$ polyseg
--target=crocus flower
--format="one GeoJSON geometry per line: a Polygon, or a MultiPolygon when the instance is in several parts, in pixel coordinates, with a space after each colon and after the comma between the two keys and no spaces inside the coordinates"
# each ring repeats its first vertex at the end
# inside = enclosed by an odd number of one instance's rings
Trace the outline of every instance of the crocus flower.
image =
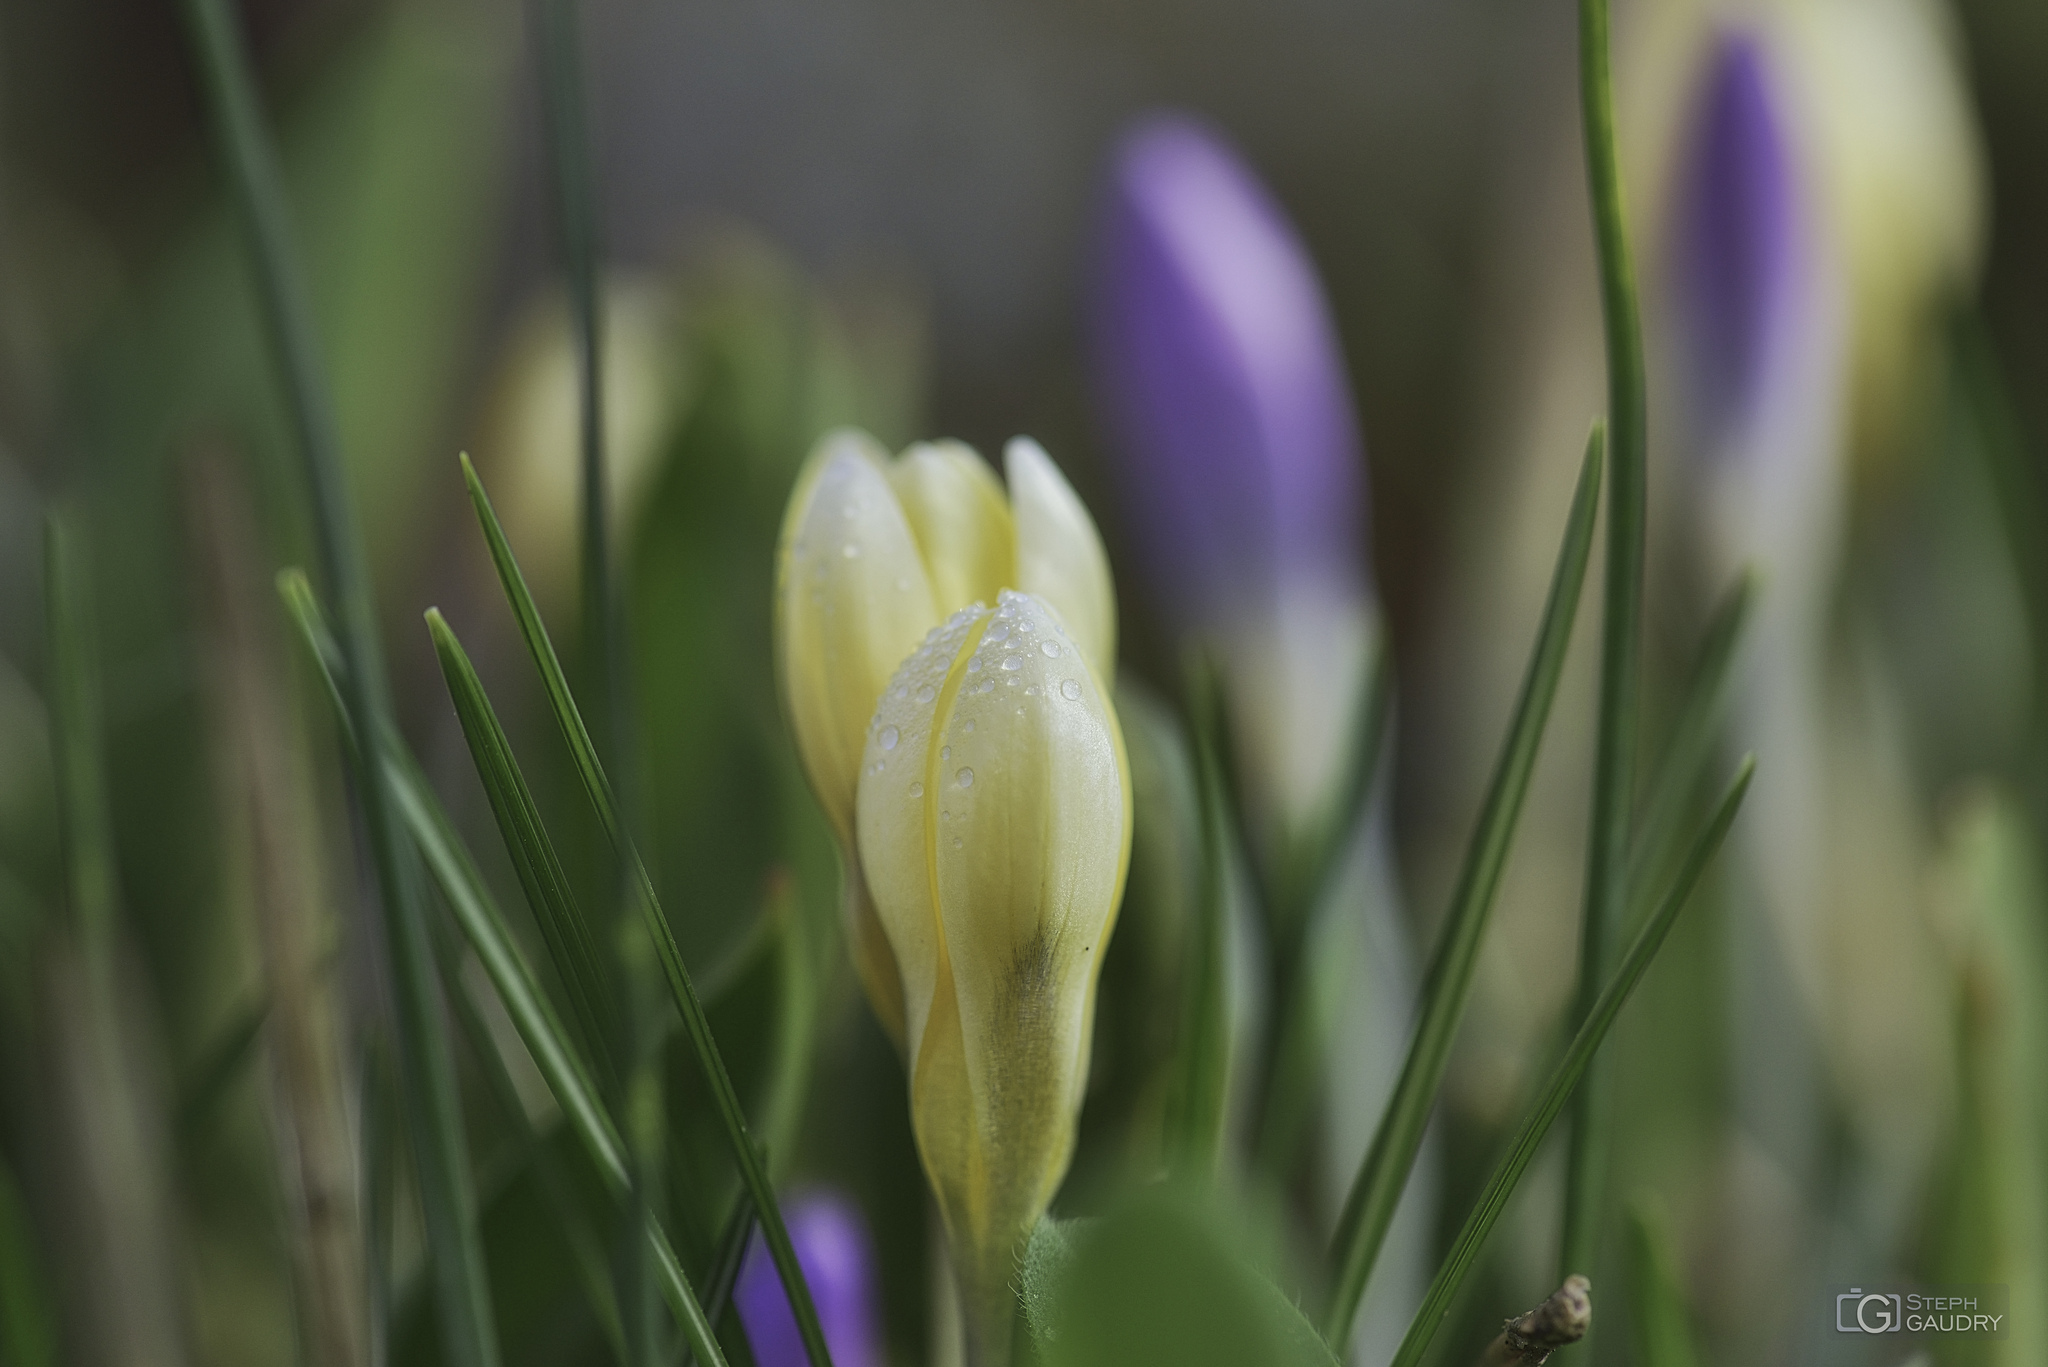
{"type": "MultiPolygon", "coordinates": [[[[1733,687],[1732,741],[1767,758],[1747,799],[1752,812],[1736,842],[1745,888],[1731,931],[1734,1111],[1739,1125],[1798,1190],[1818,1179],[1822,1043],[1813,1029],[1829,1012],[1825,776],[1826,703],[1820,654],[1838,555],[1843,484],[1844,339],[1835,247],[1818,228],[1813,185],[1773,48],[1754,30],[1731,28],[1716,34],[1708,49],[1675,167],[1668,253],[1678,478],[1708,582],[1725,585],[1748,566],[1761,572],[1762,588],[1733,687]]],[[[1786,1219],[1789,1211],[1747,1212],[1744,1217],[1786,1219]]]]}
{"type": "Polygon", "coordinates": [[[1035,593],[1053,605],[1094,669],[1106,680],[1113,669],[1117,622],[1107,559],[1091,517],[1042,448],[1027,439],[1012,440],[1005,453],[1008,493],[972,449],[957,443],[915,444],[894,461],[866,434],[842,430],[824,438],[800,471],[785,518],[779,551],[775,634],[779,689],[808,779],[836,832],[846,866],[845,907],[854,959],[874,1009],[895,1040],[905,1039],[901,978],[862,877],[855,837],[855,800],[862,759],[877,701],[896,668],[947,615],[973,602],[992,603],[1005,587],[1035,593]]]}
{"type": "Polygon", "coordinates": [[[1008,1361],[1012,1277],[1018,1248],[1046,1207],[1068,1167],[1087,1070],[1098,977],[1128,868],[1132,826],[1130,769],[1107,687],[1090,654],[1050,602],[1033,594],[1004,591],[993,611],[978,602],[947,619],[902,666],[881,699],[866,737],[857,801],[860,858],[901,979],[913,1129],[943,1219],[964,1295],[973,1359],[986,1367],[1008,1361]]]}
{"type": "MultiPolygon", "coordinates": [[[[863,1219],[849,1200],[822,1190],[782,1203],[785,1221],[835,1367],[883,1367],[876,1312],[877,1294],[874,1251],[863,1219]]],[[[733,1299],[757,1367],[804,1367],[807,1358],[791,1307],[760,1231],[755,1230],[734,1288],[733,1299]]]]}
{"type": "Polygon", "coordinates": [[[1360,443],[1333,324],[1307,253],[1281,211],[1255,177],[1213,133],[1184,117],[1158,116],[1136,126],[1115,153],[1099,247],[1094,302],[1094,343],[1130,521],[1157,597],[1183,631],[1216,644],[1228,676],[1249,798],[1270,824],[1294,831],[1318,814],[1333,788],[1373,618],[1359,550],[1360,443]]]}

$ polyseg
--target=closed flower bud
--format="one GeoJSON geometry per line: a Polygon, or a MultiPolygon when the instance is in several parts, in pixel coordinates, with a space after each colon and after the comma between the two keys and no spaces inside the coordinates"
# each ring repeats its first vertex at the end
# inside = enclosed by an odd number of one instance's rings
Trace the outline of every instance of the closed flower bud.
{"type": "Polygon", "coordinates": [[[1338,785],[1375,615],[1360,548],[1362,451],[1336,330],[1307,250],[1273,197],[1223,140],[1187,117],[1160,116],[1142,122],[1122,140],[1114,157],[1100,231],[1092,313],[1100,390],[1113,435],[1132,528],[1158,598],[1183,630],[1215,647],[1225,668],[1248,803],[1264,835],[1283,838],[1315,823],[1338,785]]]}
{"type": "Polygon", "coordinates": [[[858,797],[859,846],[873,899],[900,972],[914,1133],[952,1245],[980,1361],[1007,1360],[1009,1284],[1016,1247],[1045,1209],[1068,1168],[1086,1075],[1099,969],[1122,893],[1131,844],[1131,784],[1122,738],[1105,683],[1057,610],[1035,595],[1003,591],[995,611],[976,603],[937,628],[893,677],[867,733],[858,797]]]}
{"type": "Polygon", "coordinates": [[[1037,593],[1057,609],[1089,663],[1107,681],[1113,669],[1116,623],[1108,561],[1092,519],[1041,447],[1025,438],[1012,441],[1006,452],[1007,493],[974,450],[952,442],[913,445],[894,461],[867,435],[843,430],[824,437],[799,474],[785,518],[778,557],[775,635],[779,688],[806,774],[837,834],[847,865],[845,902],[853,957],[879,1018],[899,1043],[905,1035],[900,976],[866,891],[856,848],[854,810],[862,757],[876,703],[893,672],[945,616],[975,602],[991,604],[1005,588],[1037,593]]]}
{"type": "MultiPolygon", "coordinates": [[[[867,1228],[857,1208],[837,1193],[815,1192],[782,1203],[785,1221],[836,1367],[881,1367],[885,1360],[878,1332],[876,1258],[867,1228]]],[[[808,1361],[792,1309],[759,1229],[753,1234],[732,1295],[757,1367],[805,1367],[808,1361]]]]}

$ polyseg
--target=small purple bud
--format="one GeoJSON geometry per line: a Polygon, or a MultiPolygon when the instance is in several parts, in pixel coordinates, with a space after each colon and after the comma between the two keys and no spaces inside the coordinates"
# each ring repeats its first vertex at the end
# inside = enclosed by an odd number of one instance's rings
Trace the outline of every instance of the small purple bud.
{"type": "MultiPolygon", "coordinates": [[[[843,1195],[816,1190],[783,1203],[785,1221],[836,1367],[882,1367],[883,1359],[877,1331],[873,1249],[861,1214],[843,1195]]],[[[734,1290],[734,1302],[758,1367],[803,1367],[807,1360],[795,1318],[759,1229],[753,1235],[734,1290]]]]}
{"type": "Polygon", "coordinates": [[[1114,155],[1096,262],[1093,328],[1100,387],[1117,448],[1128,519],[1162,602],[1190,626],[1307,576],[1351,594],[1362,594],[1358,531],[1361,447],[1334,326],[1306,249],[1269,193],[1218,136],[1184,115],[1156,115],[1126,133],[1114,155]]]}
{"type": "Polygon", "coordinates": [[[1682,149],[1676,189],[1673,281],[1684,377],[1695,435],[1709,451],[1751,445],[1751,431],[1772,404],[1773,381],[1788,373],[1788,349],[1800,347],[1815,308],[1815,266],[1808,243],[1811,230],[1773,75],[1761,44],[1753,34],[1731,29],[1715,42],[1682,149]]]}

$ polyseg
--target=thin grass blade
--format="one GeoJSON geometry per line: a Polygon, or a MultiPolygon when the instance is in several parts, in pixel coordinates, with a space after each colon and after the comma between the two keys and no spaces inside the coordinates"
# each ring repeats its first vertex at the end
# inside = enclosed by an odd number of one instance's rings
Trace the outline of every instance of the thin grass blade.
{"type": "Polygon", "coordinates": [[[539,810],[511,751],[510,742],[467,655],[437,608],[428,610],[425,618],[462,730],[503,839],[568,999],[585,1053],[606,1080],[607,1092],[616,1087],[612,1043],[622,1037],[604,963],[596,948],[593,934],[540,818],[539,810]]]}
{"type": "Polygon", "coordinates": [[[1202,848],[1199,899],[1189,938],[1189,964],[1165,1148],[1169,1169],[1178,1175],[1203,1184],[1213,1179],[1220,1159],[1227,1108],[1230,1061],[1227,934],[1233,827],[1225,794],[1219,743],[1221,701],[1215,671],[1199,661],[1187,670],[1190,745],[1195,759],[1202,848]]]}
{"type": "MultiPolygon", "coordinates": [[[[733,1209],[720,1235],[710,1274],[706,1279],[704,1300],[707,1317],[714,1328],[722,1323],[731,1303],[732,1297],[756,1223],[754,1210],[746,1192],[742,1190],[737,1193],[733,1209]]],[[[694,1357],[686,1354],[681,1367],[693,1367],[694,1357]]]]}
{"type": "Polygon", "coordinates": [[[51,744],[57,792],[57,811],[71,926],[97,989],[111,990],[112,957],[118,896],[105,776],[100,695],[86,562],[65,519],[52,512],[45,523],[44,582],[50,682],[51,744]]]}
{"type": "Polygon", "coordinates": [[[1728,590],[1712,617],[1684,689],[1681,706],[1656,765],[1636,823],[1629,865],[1630,906],[1644,906],[1675,853],[1687,806],[1711,760],[1734,660],[1757,590],[1755,574],[1745,571],[1728,590]]]}
{"type": "MultiPolygon", "coordinates": [[[[246,47],[227,0],[185,0],[188,26],[215,123],[215,134],[251,244],[260,297],[299,447],[323,572],[340,608],[340,651],[349,664],[341,689],[356,731],[381,746],[391,713],[368,570],[344,479],[340,439],[303,275],[296,258],[283,185],[260,109],[246,47]]],[[[423,911],[418,860],[393,814],[381,764],[359,765],[355,793],[377,878],[395,1020],[401,1093],[413,1145],[444,1346],[453,1367],[495,1367],[500,1355],[476,1219],[476,1205],[453,1065],[423,911]]]]}
{"type": "Polygon", "coordinates": [[[812,1367],[829,1367],[831,1359],[812,1299],[731,1079],[643,861],[619,816],[618,803],[525,581],[474,468],[464,457],[464,476],[507,597],[539,672],[557,723],[615,854],[625,866],[644,922],[676,1005],[713,1095],[743,1182],[757,1208],[766,1244],[787,1294],[812,1367]]]}
{"type": "MultiPolygon", "coordinates": [[[[1647,405],[1644,354],[1615,133],[1610,59],[1608,0],[1580,0],[1578,9],[1581,118],[1599,266],[1608,374],[1609,482],[1602,657],[1578,987],[1573,1020],[1586,1020],[1613,960],[1627,900],[1634,773],[1647,481],[1647,405]]],[[[1605,1158],[1602,1144],[1605,1083],[1598,1068],[1577,1097],[1569,1156],[1561,1264],[1565,1272],[1591,1265],[1605,1158]]]]}
{"type": "MultiPolygon", "coordinates": [[[[384,760],[398,810],[513,1024],[608,1189],[623,1203],[633,1197],[626,1148],[569,1036],[555,1014],[467,850],[426,781],[395,736],[385,746],[384,760]]],[[[657,1282],[684,1335],[705,1367],[725,1367],[725,1358],[664,1231],[643,1211],[643,1232],[655,1265],[657,1282]]],[[[325,672],[336,651],[316,602],[299,575],[280,575],[280,589],[312,656],[325,672]]],[[[329,690],[340,696],[332,678],[329,690]]]]}
{"type": "Polygon", "coordinates": [[[1485,928],[1498,888],[1565,658],[1594,535],[1604,454],[1603,429],[1596,424],[1590,435],[1547,600],[1521,690],[1422,992],[1416,1030],[1401,1072],[1351,1190],[1332,1240],[1333,1295],[1323,1323],[1326,1340],[1339,1348],[1348,1343],[1357,1308],[1418,1151],[1469,993],[1485,928]]]}
{"type": "Polygon", "coordinates": [[[1309,846],[1283,869],[1274,892],[1272,978],[1275,1019],[1257,1118],[1256,1165],[1282,1183],[1287,1180],[1314,1114],[1333,1005],[1333,986],[1321,987],[1308,961],[1308,946],[1320,924],[1338,868],[1363,822],[1379,770],[1392,710],[1393,682],[1392,653],[1382,632],[1368,676],[1361,684],[1352,722],[1353,753],[1343,789],[1309,846]]]}
{"type": "Polygon", "coordinates": [[[0,1159],[0,1359],[14,1367],[55,1367],[58,1361],[56,1332],[50,1311],[55,1302],[51,1295],[27,1207],[16,1179],[4,1159],[0,1159]]]}
{"type": "Polygon", "coordinates": [[[446,918],[436,921],[437,960],[452,1012],[500,1115],[513,1132],[518,1149],[530,1158],[547,1204],[553,1209],[588,1304],[614,1353],[623,1359],[625,1351],[623,1330],[605,1251],[544,1136],[535,1129],[474,992],[461,974],[461,943],[446,918]]]}
{"type": "Polygon", "coordinates": [[[1428,1289],[1393,1360],[1392,1367],[1416,1367],[1450,1307],[1450,1303],[1554,1121],[1579,1084],[1623,1005],[1643,976],[1719,848],[1740,807],[1754,770],[1754,760],[1746,758],[1708,823],[1693,844],[1671,890],[1646,922],[1611,979],[1605,984],[1497,1166],[1428,1289]]]}
{"type": "Polygon", "coordinates": [[[1676,1272],[1669,1231],[1660,1213],[1639,1203],[1631,1208],[1627,1225],[1630,1317],[1637,1367],[1699,1367],[1700,1358],[1676,1272]]]}

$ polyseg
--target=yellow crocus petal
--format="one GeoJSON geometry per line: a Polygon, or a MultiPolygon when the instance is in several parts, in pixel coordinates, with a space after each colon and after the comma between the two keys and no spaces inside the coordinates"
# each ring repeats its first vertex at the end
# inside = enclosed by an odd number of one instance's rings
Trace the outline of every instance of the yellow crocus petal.
{"type": "Polygon", "coordinates": [[[920,1045],[937,991],[943,953],[927,856],[927,798],[932,795],[928,749],[940,697],[965,650],[984,630],[991,611],[979,603],[959,612],[934,631],[902,664],[875,710],[860,771],[859,846],[868,887],[897,964],[903,991],[907,1061],[915,1074],[920,1045]]]}
{"type": "Polygon", "coordinates": [[[885,475],[886,453],[866,434],[841,430],[823,438],[800,473],[783,525],[778,558],[775,636],[778,682],[808,779],[847,850],[853,848],[853,808],[868,720],[894,669],[938,620],[931,591],[912,530],[885,475]]]}
{"type": "Polygon", "coordinates": [[[1019,437],[1006,447],[1005,464],[1016,539],[1016,567],[1008,586],[1041,597],[1055,607],[1106,684],[1114,682],[1117,623],[1113,584],[1106,554],[1096,526],[1076,493],[1037,441],[1019,437]]]}
{"type": "MultiPolygon", "coordinates": [[[[898,961],[905,989],[913,1126],[971,1304],[988,1315],[983,1332],[1000,1334],[1015,1248],[1044,1210],[1068,1167],[1087,1065],[1096,981],[1127,867],[1131,830],[1129,773],[1113,708],[1096,669],[1050,605],[1028,594],[1004,591],[995,612],[976,606],[956,615],[907,662],[878,707],[861,774],[858,832],[872,892],[898,961]]],[[[987,1358],[1001,1361],[1002,1345],[988,1342],[987,1358]]]]}
{"type": "Polygon", "coordinates": [[[1008,585],[1015,558],[1015,538],[1010,507],[992,469],[973,449],[959,442],[946,441],[911,445],[889,468],[889,479],[909,520],[928,571],[937,608],[944,615],[978,601],[993,605],[1000,590],[1008,585]]]}

